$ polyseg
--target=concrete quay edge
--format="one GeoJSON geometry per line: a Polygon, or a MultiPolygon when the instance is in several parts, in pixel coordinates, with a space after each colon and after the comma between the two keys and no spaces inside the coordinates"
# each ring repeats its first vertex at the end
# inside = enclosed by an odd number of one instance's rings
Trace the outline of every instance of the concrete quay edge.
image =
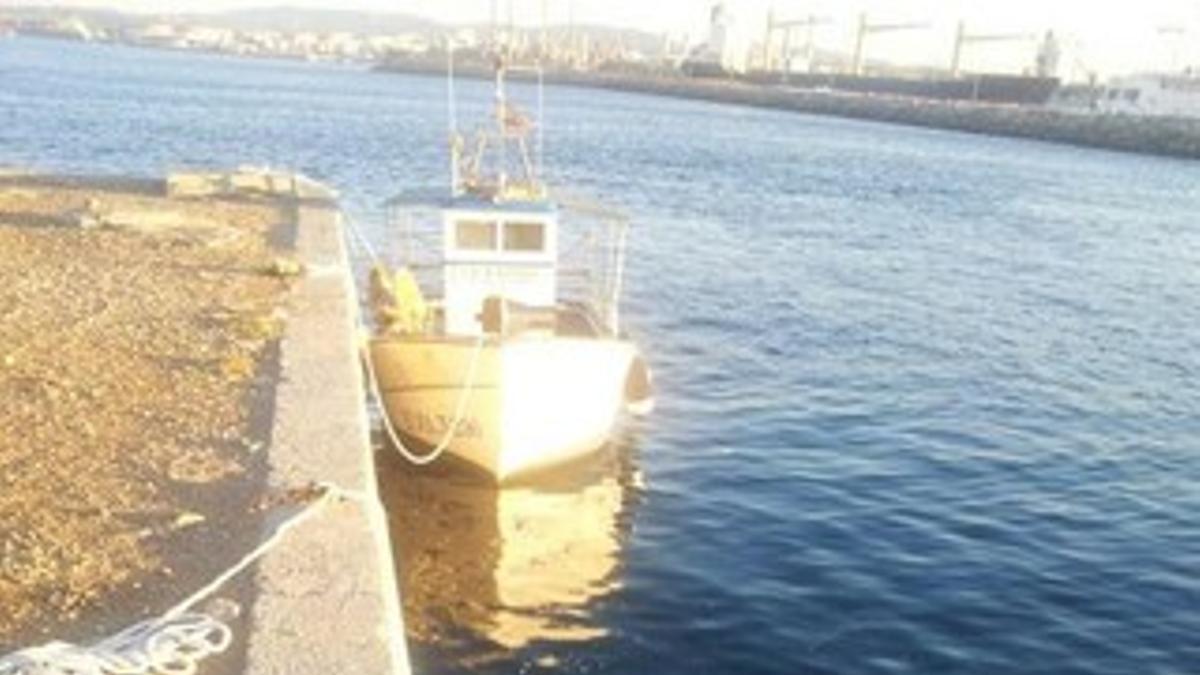
{"type": "Polygon", "coordinates": [[[246,672],[258,675],[279,674],[408,675],[411,671],[387,524],[378,495],[359,356],[354,289],[335,192],[299,176],[295,182],[295,254],[306,270],[289,297],[287,322],[280,352],[281,367],[268,461],[268,484],[273,488],[291,488],[316,483],[332,483],[362,498],[335,501],[288,535],[277,548],[264,556],[255,569],[256,598],[247,615],[246,672]]]}

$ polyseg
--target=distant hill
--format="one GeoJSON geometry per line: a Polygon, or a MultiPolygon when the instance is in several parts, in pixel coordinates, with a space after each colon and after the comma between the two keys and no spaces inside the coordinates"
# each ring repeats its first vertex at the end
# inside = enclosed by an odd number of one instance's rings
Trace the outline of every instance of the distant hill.
{"type": "Polygon", "coordinates": [[[133,25],[143,22],[135,15],[127,14],[114,9],[91,8],[81,8],[66,6],[40,4],[38,5],[21,5],[6,7],[0,7],[0,16],[19,21],[43,21],[67,17],[77,17],[94,26],[109,28],[133,25]]]}
{"type": "MultiPolygon", "coordinates": [[[[211,14],[191,14],[178,17],[185,20],[243,30],[276,30],[288,32],[347,32],[365,35],[389,34],[413,32],[429,34],[440,33],[458,28],[470,28],[485,34],[490,28],[490,24],[446,25],[416,15],[404,13],[309,9],[280,5],[271,7],[229,11],[211,14]]],[[[572,29],[562,25],[554,25],[547,28],[548,33],[555,38],[563,37],[573,30],[576,35],[585,35],[594,42],[612,43],[620,41],[628,46],[645,51],[661,47],[661,38],[654,34],[638,30],[596,25],[579,25],[572,29]]],[[[522,31],[538,32],[539,28],[521,27],[522,31]]]]}
{"type": "Polygon", "coordinates": [[[107,28],[151,23],[162,20],[178,23],[213,26],[245,31],[270,30],[288,32],[347,32],[363,35],[372,35],[414,32],[430,32],[444,30],[443,26],[415,15],[402,13],[312,9],[278,6],[210,13],[174,13],[140,14],[105,8],[74,7],[69,4],[50,4],[41,3],[0,7],[0,16],[25,21],[35,21],[69,17],[76,17],[98,27],[107,28]]]}
{"type": "Polygon", "coordinates": [[[362,35],[374,35],[416,32],[428,32],[444,29],[439,24],[415,15],[403,13],[313,9],[284,6],[275,6],[214,13],[176,15],[172,17],[191,23],[210,25],[244,31],[271,30],[287,32],[317,32],[321,33],[346,32],[362,35]]]}
{"type": "MultiPolygon", "coordinates": [[[[313,9],[281,5],[211,13],[141,14],[123,12],[117,9],[72,7],[68,2],[63,4],[38,3],[20,4],[0,8],[0,17],[6,16],[20,20],[43,20],[70,16],[77,17],[97,27],[111,28],[146,24],[162,20],[172,22],[212,26],[244,31],[314,32],[319,33],[346,32],[361,35],[376,35],[406,33],[438,34],[458,28],[471,28],[484,34],[490,29],[488,24],[461,26],[446,25],[412,14],[397,12],[369,12],[365,11],[313,9]]],[[[621,44],[646,53],[653,53],[662,47],[661,36],[644,31],[599,25],[578,25],[573,28],[555,24],[546,31],[558,41],[567,35],[586,36],[595,44],[621,44]]],[[[525,27],[521,31],[537,32],[541,29],[525,27]]]]}

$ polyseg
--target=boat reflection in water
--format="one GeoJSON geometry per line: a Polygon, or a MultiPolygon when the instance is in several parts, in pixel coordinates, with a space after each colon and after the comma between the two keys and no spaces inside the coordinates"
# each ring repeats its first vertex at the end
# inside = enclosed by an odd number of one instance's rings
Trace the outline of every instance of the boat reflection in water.
{"type": "Polygon", "coordinates": [[[593,614],[597,604],[620,587],[621,554],[642,482],[634,465],[632,437],[627,433],[611,446],[585,460],[500,490],[452,466],[413,468],[392,452],[380,452],[380,489],[388,511],[408,635],[415,656],[426,663],[425,672],[436,666],[469,667],[538,654],[538,664],[556,661],[554,643],[576,643],[603,638],[608,632],[593,614]],[[529,655],[513,653],[531,646],[529,655]]]}

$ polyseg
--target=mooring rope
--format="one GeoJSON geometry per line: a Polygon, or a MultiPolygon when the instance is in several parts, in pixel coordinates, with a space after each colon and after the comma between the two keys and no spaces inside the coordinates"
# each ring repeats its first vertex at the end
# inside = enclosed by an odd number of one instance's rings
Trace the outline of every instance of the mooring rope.
{"type": "Polygon", "coordinates": [[[367,375],[369,389],[372,397],[381,412],[382,425],[394,448],[407,460],[417,466],[429,465],[441,457],[456,436],[465,416],[467,405],[475,388],[479,358],[484,346],[486,338],[482,334],[475,342],[457,402],[453,419],[438,444],[426,454],[419,455],[411,451],[402,441],[389,416],[383,399],[370,353],[365,350],[362,357],[367,375]]]}
{"type": "Polygon", "coordinates": [[[226,623],[208,614],[191,611],[194,606],[215,593],[226,583],[280,543],[287,533],[313,517],[335,498],[360,500],[367,504],[365,495],[323,483],[324,493],[297,514],[280,524],[270,536],[249,553],[202,588],[158,617],[137,623],[114,635],[89,645],[80,645],[58,641],[17,651],[0,657],[0,675],[193,675],[204,658],[226,651],[232,642],[234,632],[226,623]]]}
{"type": "MultiPolygon", "coordinates": [[[[426,466],[438,460],[453,441],[465,417],[468,403],[476,386],[478,363],[486,341],[486,335],[481,334],[475,342],[457,401],[452,422],[447,427],[441,440],[427,454],[418,454],[409,449],[402,440],[389,415],[383,397],[369,347],[362,350],[362,359],[367,377],[368,390],[381,413],[382,425],[392,445],[401,456],[416,466],[426,466]]],[[[382,263],[380,258],[368,239],[349,216],[342,214],[351,235],[349,241],[352,246],[356,245],[364,251],[377,267],[382,263]]],[[[355,302],[356,319],[360,332],[365,334],[367,330],[362,315],[361,302],[355,302]]]]}
{"type": "Polygon", "coordinates": [[[372,265],[378,266],[381,262],[381,260],[373,246],[363,233],[359,229],[352,218],[348,214],[342,213],[343,219],[347,225],[352,237],[350,241],[352,248],[355,244],[366,253],[371,260],[372,265]]]}

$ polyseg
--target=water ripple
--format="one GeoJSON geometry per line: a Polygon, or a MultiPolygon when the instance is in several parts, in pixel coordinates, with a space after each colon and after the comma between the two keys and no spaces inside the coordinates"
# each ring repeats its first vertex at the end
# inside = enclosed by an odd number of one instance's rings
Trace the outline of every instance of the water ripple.
{"type": "MultiPolygon", "coordinates": [[[[635,215],[627,321],[655,366],[661,407],[634,441],[619,480],[569,492],[447,498],[437,481],[423,487],[422,509],[444,509],[444,530],[398,535],[419,558],[412,594],[470,633],[423,651],[425,672],[733,673],[1188,673],[1200,665],[1200,452],[1200,227],[1200,164],[1066,147],[562,87],[547,93],[552,176],[615,199],[635,215]],[[533,523],[602,563],[589,570],[560,565],[555,583],[531,581],[520,538],[506,535],[514,522],[533,523]],[[573,527],[561,527],[564,494],[583,503],[573,527]],[[539,606],[537,591],[562,592],[539,606]]],[[[302,169],[341,188],[348,208],[387,246],[377,204],[397,189],[443,175],[443,83],[437,78],[383,77],[343,67],[259,62],[18,39],[0,43],[0,162],[52,169],[154,174],[174,167],[258,163],[302,169]]],[[[461,92],[486,98],[486,83],[463,83],[461,92]]]]}

